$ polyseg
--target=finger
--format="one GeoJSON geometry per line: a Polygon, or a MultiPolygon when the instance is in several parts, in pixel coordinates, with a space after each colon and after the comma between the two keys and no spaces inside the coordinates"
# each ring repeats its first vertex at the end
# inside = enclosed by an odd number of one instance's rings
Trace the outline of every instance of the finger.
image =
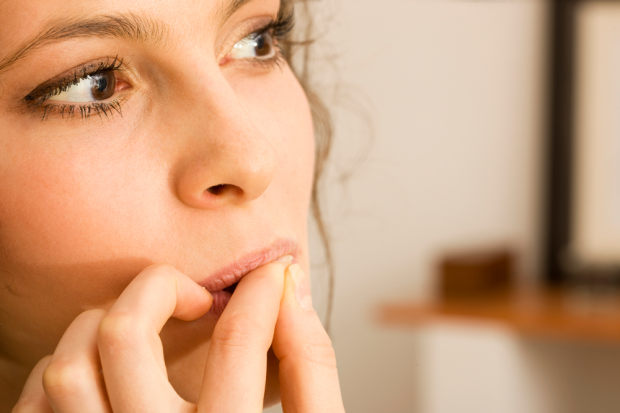
{"type": "Polygon", "coordinates": [[[225,411],[244,412],[262,412],[265,385],[267,362],[267,353],[273,338],[273,334],[282,295],[284,273],[287,263],[273,262],[248,273],[239,283],[215,328],[211,341],[200,398],[198,403],[199,411],[208,413],[225,411]]]}
{"type": "Polygon", "coordinates": [[[155,265],[149,267],[137,276],[123,292],[100,324],[99,329],[98,342],[104,377],[111,405],[114,411],[130,412],[171,412],[196,410],[194,406],[181,399],[168,382],[162,346],[159,333],[168,319],[172,317],[187,321],[191,321],[207,313],[212,303],[212,296],[194,281],[174,268],[166,265],[155,265]]]}
{"type": "Polygon", "coordinates": [[[48,401],[42,385],[42,376],[52,356],[47,356],[39,361],[32,370],[25,384],[17,404],[13,408],[12,413],[54,413],[48,401]]]}
{"type": "Polygon", "coordinates": [[[309,280],[297,263],[286,270],[284,293],[274,334],[273,349],[279,361],[279,371],[283,412],[317,413],[322,412],[344,412],[336,366],[336,360],[331,341],[312,306],[309,280]]]}
{"type": "Polygon", "coordinates": [[[80,413],[84,412],[101,413],[111,412],[101,371],[97,341],[98,327],[106,312],[102,310],[90,310],[79,315],[64,333],[43,375],[43,387],[49,401],[55,412],[70,413],[80,413]]]}

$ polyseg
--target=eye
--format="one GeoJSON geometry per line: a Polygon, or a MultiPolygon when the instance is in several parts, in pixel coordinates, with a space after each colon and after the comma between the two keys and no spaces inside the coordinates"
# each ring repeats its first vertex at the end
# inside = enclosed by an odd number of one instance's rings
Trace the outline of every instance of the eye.
{"type": "Polygon", "coordinates": [[[82,79],[76,83],[67,87],[61,92],[48,98],[49,101],[76,102],[89,102],[106,100],[114,95],[116,84],[116,78],[113,70],[109,70],[88,76],[82,79]]]}
{"type": "Polygon", "coordinates": [[[253,33],[236,43],[233,47],[230,53],[230,57],[234,59],[255,58],[266,60],[276,56],[276,49],[273,36],[268,30],[261,33],[253,33]]]}

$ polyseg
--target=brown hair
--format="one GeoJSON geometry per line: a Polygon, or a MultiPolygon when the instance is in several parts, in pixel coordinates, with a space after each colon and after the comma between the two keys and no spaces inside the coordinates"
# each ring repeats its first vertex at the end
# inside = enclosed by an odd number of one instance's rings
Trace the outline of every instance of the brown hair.
{"type": "Polygon", "coordinates": [[[333,132],[331,116],[326,106],[318,94],[312,89],[309,69],[311,54],[311,47],[315,42],[313,38],[314,28],[308,0],[281,0],[281,14],[291,14],[295,5],[300,12],[294,16],[303,16],[303,21],[296,28],[282,43],[285,58],[291,67],[305,91],[311,108],[315,138],[315,165],[310,207],[320,239],[324,248],[325,263],[327,268],[328,283],[327,304],[325,319],[325,327],[329,332],[333,302],[334,272],[333,257],[330,249],[329,234],[323,218],[321,199],[321,181],[330,152],[332,144],[333,132]]]}

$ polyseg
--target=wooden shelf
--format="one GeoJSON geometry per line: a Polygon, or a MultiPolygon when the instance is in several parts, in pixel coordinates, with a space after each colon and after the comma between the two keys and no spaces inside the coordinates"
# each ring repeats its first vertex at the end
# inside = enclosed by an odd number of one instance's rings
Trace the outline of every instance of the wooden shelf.
{"type": "Polygon", "coordinates": [[[382,324],[408,327],[440,322],[481,323],[499,323],[525,335],[553,337],[564,339],[608,342],[620,345],[620,295],[616,292],[597,293],[561,290],[535,290],[481,295],[474,298],[447,299],[423,303],[383,304],[379,310],[379,319],[382,324]]]}

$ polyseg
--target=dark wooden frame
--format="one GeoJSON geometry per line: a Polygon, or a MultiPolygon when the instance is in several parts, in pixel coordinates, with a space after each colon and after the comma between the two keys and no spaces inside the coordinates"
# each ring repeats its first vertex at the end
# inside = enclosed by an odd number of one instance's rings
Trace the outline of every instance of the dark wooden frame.
{"type": "Polygon", "coordinates": [[[553,0],[550,4],[550,53],[549,92],[550,115],[547,145],[545,149],[546,180],[545,191],[545,233],[543,257],[543,273],[545,281],[552,284],[559,284],[567,278],[561,264],[561,255],[570,239],[571,201],[573,139],[571,123],[573,108],[574,68],[575,7],[578,0],[553,0]]]}
{"type": "MultiPolygon", "coordinates": [[[[549,106],[549,128],[545,158],[546,164],[545,207],[544,215],[545,221],[544,236],[543,267],[544,281],[552,285],[566,283],[574,274],[570,274],[565,265],[571,236],[571,219],[573,211],[572,201],[574,174],[573,157],[574,153],[575,83],[576,78],[575,67],[577,6],[586,0],[552,0],[550,4],[550,37],[549,106]]],[[[617,271],[613,270],[615,281],[619,279],[617,271]]]]}

